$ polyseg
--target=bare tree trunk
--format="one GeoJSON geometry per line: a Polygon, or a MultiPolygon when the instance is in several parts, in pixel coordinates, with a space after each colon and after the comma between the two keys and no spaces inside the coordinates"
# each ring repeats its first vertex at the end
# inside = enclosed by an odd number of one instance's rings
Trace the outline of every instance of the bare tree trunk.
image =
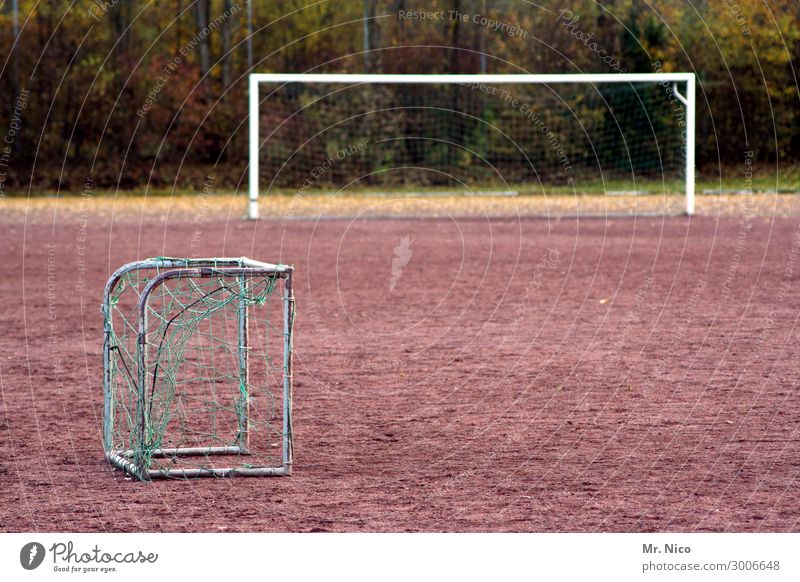
{"type": "Polygon", "coordinates": [[[378,68],[380,61],[379,55],[376,50],[380,42],[379,30],[376,24],[375,17],[377,13],[377,0],[364,0],[364,51],[365,73],[373,72],[378,68]]]}
{"type": "MultiPolygon", "coordinates": [[[[454,21],[452,33],[450,64],[450,69],[448,72],[452,74],[457,74],[461,72],[460,68],[461,58],[460,52],[461,32],[461,18],[455,18],[454,21]]],[[[459,13],[462,11],[462,0],[454,0],[453,5],[453,10],[459,13]]]]}
{"type": "MultiPolygon", "coordinates": [[[[487,68],[486,43],[486,32],[484,27],[482,26],[476,28],[476,46],[475,48],[478,54],[479,62],[478,72],[482,74],[486,74],[487,68]]],[[[480,0],[481,15],[487,16],[487,5],[486,0],[480,0]]],[[[477,2],[473,1],[473,6],[477,2]]],[[[473,14],[475,11],[473,8],[473,14]]]]}
{"type": "Polygon", "coordinates": [[[14,87],[15,95],[19,93],[20,86],[19,67],[19,55],[21,48],[18,41],[19,33],[19,9],[17,0],[13,0],[12,5],[12,19],[13,37],[15,42],[14,47],[14,57],[13,65],[14,87]]]}
{"type": "Polygon", "coordinates": [[[363,0],[364,4],[363,25],[363,37],[364,35],[363,43],[365,74],[370,72],[370,57],[369,53],[370,49],[370,37],[369,0],[363,0]]]}
{"type": "Polygon", "coordinates": [[[203,85],[208,89],[209,83],[209,74],[211,67],[211,59],[208,28],[210,17],[210,0],[196,0],[195,7],[196,24],[199,37],[199,52],[200,70],[203,85]]]}
{"type": "Polygon", "coordinates": [[[175,55],[177,55],[182,47],[182,39],[181,32],[180,15],[182,11],[182,6],[183,0],[176,0],[176,10],[175,14],[176,18],[174,29],[175,28],[176,35],[175,39],[176,43],[175,51],[175,55]]]}
{"type": "Polygon", "coordinates": [[[109,10],[108,14],[114,43],[118,42],[117,47],[117,56],[129,56],[133,51],[133,42],[134,36],[131,27],[134,9],[132,0],[120,0],[113,10],[109,10]]]}
{"type": "MultiPolygon", "coordinates": [[[[114,53],[115,66],[113,68],[114,89],[118,96],[120,111],[133,110],[137,101],[134,86],[126,82],[132,63],[132,59],[134,34],[132,29],[133,15],[133,0],[120,0],[113,10],[108,11],[109,25],[111,30],[112,42],[115,46],[114,53]]],[[[125,135],[126,122],[115,115],[109,123],[109,130],[118,135],[125,135]]],[[[138,157],[138,144],[137,140],[131,140],[129,151],[130,160],[135,161],[138,157]]]]}
{"type": "Polygon", "coordinates": [[[247,0],[247,66],[248,72],[252,72],[254,62],[253,57],[253,0],[247,0]]]}
{"type": "Polygon", "coordinates": [[[224,15],[231,15],[222,22],[222,49],[223,53],[222,60],[222,90],[225,91],[230,85],[232,81],[232,39],[237,17],[232,14],[233,4],[232,0],[224,0],[224,15]]]}

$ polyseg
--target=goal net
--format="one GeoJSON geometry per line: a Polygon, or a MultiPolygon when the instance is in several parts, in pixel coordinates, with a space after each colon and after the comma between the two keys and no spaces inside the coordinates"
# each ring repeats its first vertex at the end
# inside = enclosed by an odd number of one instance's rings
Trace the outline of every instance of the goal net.
{"type": "Polygon", "coordinates": [[[258,200],[263,195],[368,192],[402,196],[447,195],[501,195],[541,197],[545,210],[550,202],[565,202],[565,208],[579,208],[568,201],[594,196],[594,210],[692,214],[694,190],[694,75],[687,74],[540,75],[250,75],[250,218],[258,216],[258,200]]]}
{"type": "Polygon", "coordinates": [[[125,265],[108,281],[104,302],[104,384],[105,396],[104,441],[106,456],[113,465],[142,480],[163,477],[187,478],[207,476],[258,475],[281,475],[290,473],[292,456],[291,423],[291,342],[293,308],[290,267],[243,259],[190,259],[156,258],[125,265]]]}

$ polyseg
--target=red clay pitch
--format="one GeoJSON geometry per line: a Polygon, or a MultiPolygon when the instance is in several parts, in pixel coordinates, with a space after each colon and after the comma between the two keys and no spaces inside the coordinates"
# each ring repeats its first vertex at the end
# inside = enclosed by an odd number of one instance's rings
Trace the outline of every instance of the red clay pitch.
{"type": "Polygon", "coordinates": [[[102,218],[46,215],[42,210],[35,225],[0,218],[4,266],[0,315],[0,531],[797,531],[800,509],[796,495],[800,470],[800,351],[798,345],[800,238],[797,219],[732,218],[544,219],[366,220],[280,223],[178,219],[167,224],[102,218]],[[139,483],[112,469],[102,458],[101,295],[108,274],[126,261],[153,256],[242,256],[295,264],[297,307],[295,367],[295,469],[293,477],[139,483]]]}

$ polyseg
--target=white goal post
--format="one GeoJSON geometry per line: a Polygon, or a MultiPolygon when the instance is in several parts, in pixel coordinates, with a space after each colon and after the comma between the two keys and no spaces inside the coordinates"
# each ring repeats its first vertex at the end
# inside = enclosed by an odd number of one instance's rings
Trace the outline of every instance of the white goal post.
{"type": "Polygon", "coordinates": [[[620,84],[651,83],[667,87],[676,100],[685,106],[685,122],[682,126],[685,163],[685,214],[693,215],[695,211],[695,73],[622,73],[618,74],[556,74],[412,75],[380,74],[249,74],[249,195],[248,218],[256,220],[259,216],[259,157],[262,140],[260,136],[260,110],[261,98],[259,88],[261,84],[272,84],[280,87],[288,84],[321,85],[337,84],[354,86],[363,85],[429,84],[444,85],[473,85],[477,84],[498,85],[540,85],[587,84],[595,87],[602,84],[620,84]]]}

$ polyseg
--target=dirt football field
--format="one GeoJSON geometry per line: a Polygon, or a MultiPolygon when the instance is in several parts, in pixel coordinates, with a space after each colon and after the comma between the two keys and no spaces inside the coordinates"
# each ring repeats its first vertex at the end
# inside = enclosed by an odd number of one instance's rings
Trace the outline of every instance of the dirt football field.
{"type": "Polygon", "coordinates": [[[800,213],[775,211],[775,206],[720,211],[714,206],[694,217],[582,218],[547,219],[520,215],[517,203],[461,213],[437,199],[420,203],[439,207],[421,217],[395,212],[388,199],[374,200],[370,211],[352,210],[349,217],[290,213],[257,222],[241,220],[242,198],[229,205],[194,199],[176,208],[171,202],[95,204],[77,198],[58,201],[6,201],[0,216],[0,246],[5,265],[0,283],[0,531],[589,531],[798,531],[800,459],[800,213]],[[286,478],[244,478],[138,483],[105,463],[102,448],[102,291],[109,274],[127,261],[156,256],[238,256],[294,264],[296,297],[294,418],[295,444],[294,474],[286,478]]]}

